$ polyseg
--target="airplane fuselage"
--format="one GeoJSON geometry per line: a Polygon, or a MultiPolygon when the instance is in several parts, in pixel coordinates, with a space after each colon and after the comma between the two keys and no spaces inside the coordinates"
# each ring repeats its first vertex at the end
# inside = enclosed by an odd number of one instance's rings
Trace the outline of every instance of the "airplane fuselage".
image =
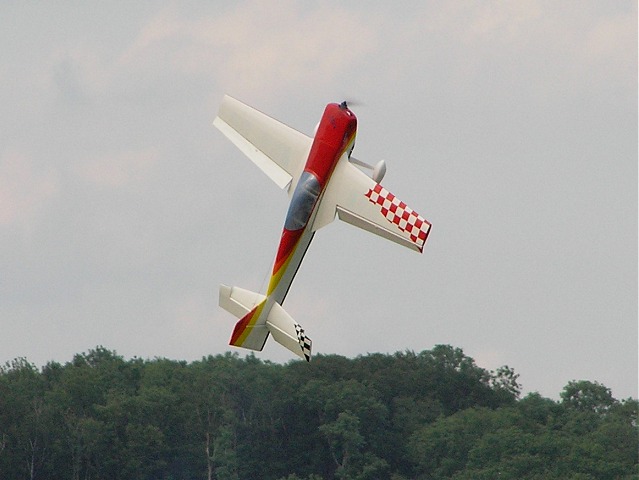
{"type": "Polygon", "coordinates": [[[349,155],[353,148],[357,126],[357,119],[345,104],[332,103],[327,105],[319,124],[303,171],[293,193],[285,221],[265,300],[253,311],[238,322],[235,327],[230,341],[231,345],[240,345],[249,334],[251,326],[263,324],[275,304],[282,304],[314,235],[313,223],[321,199],[337,163],[343,155],[349,155]]]}
{"type": "Polygon", "coordinates": [[[302,174],[291,199],[267,292],[269,299],[282,304],[314,234],[313,223],[322,196],[337,163],[343,155],[349,155],[353,148],[357,126],[357,119],[345,104],[332,103],[327,105],[319,124],[302,174]]]}
{"type": "Polygon", "coordinates": [[[384,162],[380,162],[374,167],[351,157],[357,129],[357,120],[345,102],[328,104],[312,138],[229,96],[225,96],[213,124],[278,186],[288,192],[290,200],[266,295],[237,287],[221,285],[219,292],[219,305],[239,319],[236,323],[229,344],[258,351],[262,349],[269,336],[295,354],[308,361],[311,357],[312,342],[303,329],[281,306],[316,231],[329,224],[337,218],[364,230],[419,252],[423,250],[431,225],[411,208],[379,184],[385,172],[384,162]],[[371,169],[372,175],[368,176],[360,168],[371,169]]]}

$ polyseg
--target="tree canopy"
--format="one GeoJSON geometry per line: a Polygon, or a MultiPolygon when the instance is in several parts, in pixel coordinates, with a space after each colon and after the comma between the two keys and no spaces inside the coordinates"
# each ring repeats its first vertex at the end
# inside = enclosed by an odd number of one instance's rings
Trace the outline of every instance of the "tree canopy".
{"type": "Polygon", "coordinates": [[[604,385],[588,381],[570,381],[561,393],[559,402],[532,393],[521,399],[517,373],[506,365],[493,372],[480,367],[460,349],[441,345],[419,353],[371,354],[351,359],[335,355],[317,355],[310,364],[296,360],[284,365],[261,361],[253,355],[242,358],[235,354],[209,356],[190,363],[159,358],[127,360],[102,346],[78,355],[66,364],[51,362],[39,369],[25,359],[17,359],[0,368],[0,479],[269,479],[276,480],[359,479],[565,479],[605,479],[636,478],[638,471],[637,400],[618,401],[604,385]]]}

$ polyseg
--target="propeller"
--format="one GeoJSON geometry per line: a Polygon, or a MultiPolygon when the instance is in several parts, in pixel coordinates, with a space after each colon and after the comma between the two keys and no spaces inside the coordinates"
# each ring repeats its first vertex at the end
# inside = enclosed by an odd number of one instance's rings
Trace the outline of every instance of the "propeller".
{"type": "Polygon", "coordinates": [[[362,102],[354,99],[346,99],[339,105],[344,108],[359,107],[365,106],[366,105],[362,102]]]}

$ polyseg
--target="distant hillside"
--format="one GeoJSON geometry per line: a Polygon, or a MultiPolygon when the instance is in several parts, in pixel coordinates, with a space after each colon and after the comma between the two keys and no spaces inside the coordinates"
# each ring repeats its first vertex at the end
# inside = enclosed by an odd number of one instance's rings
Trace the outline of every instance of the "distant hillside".
{"type": "Polygon", "coordinates": [[[372,354],[351,359],[318,355],[311,363],[296,361],[281,365],[232,354],[210,356],[191,363],[161,359],[125,359],[102,347],[75,356],[69,364],[49,363],[40,370],[22,358],[0,368],[0,479],[163,479],[284,479],[289,480],[344,479],[621,479],[638,478],[637,400],[616,401],[606,386],[586,381],[572,381],[563,389],[559,403],[532,393],[521,400],[517,373],[505,366],[492,373],[481,368],[458,348],[439,346],[420,353],[372,354]]]}

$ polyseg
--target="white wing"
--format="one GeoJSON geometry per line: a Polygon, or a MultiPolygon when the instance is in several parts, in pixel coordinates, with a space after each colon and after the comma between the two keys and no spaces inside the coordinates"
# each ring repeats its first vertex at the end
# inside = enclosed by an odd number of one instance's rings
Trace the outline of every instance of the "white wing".
{"type": "Polygon", "coordinates": [[[218,114],[213,124],[252,161],[282,189],[286,189],[292,194],[291,185],[295,186],[300,176],[308,156],[312,142],[311,138],[300,132],[225,94],[220,106],[218,114]]]}
{"type": "Polygon", "coordinates": [[[422,251],[430,230],[431,224],[352,164],[346,158],[342,158],[335,169],[324,194],[313,227],[316,230],[333,221],[337,213],[339,219],[417,251],[422,251]]]}

